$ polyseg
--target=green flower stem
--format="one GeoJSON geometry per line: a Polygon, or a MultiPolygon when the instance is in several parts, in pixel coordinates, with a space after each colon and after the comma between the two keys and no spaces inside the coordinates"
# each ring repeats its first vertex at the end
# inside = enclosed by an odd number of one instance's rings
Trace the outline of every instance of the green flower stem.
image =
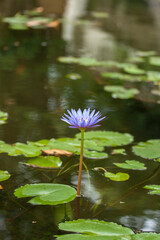
{"type": "Polygon", "coordinates": [[[80,129],[81,133],[81,150],[80,155],[79,170],[78,180],[77,193],[77,197],[80,197],[80,193],[81,181],[82,170],[83,160],[83,155],[84,141],[84,133],[85,129],[80,129]]]}

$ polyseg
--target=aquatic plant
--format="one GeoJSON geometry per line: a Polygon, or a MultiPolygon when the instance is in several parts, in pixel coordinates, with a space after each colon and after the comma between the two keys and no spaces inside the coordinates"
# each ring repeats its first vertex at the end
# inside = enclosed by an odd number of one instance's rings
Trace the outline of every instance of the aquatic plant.
{"type": "Polygon", "coordinates": [[[84,109],[82,113],[81,109],[78,109],[78,111],[71,109],[71,111],[68,110],[68,114],[70,115],[65,114],[63,115],[61,120],[66,122],[70,125],[69,128],[78,128],[81,132],[81,150],[80,154],[79,171],[78,181],[77,192],[77,197],[81,196],[80,195],[81,176],[82,172],[83,157],[84,139],[84,131],[89,128],[100,126],[99,123],[97,126],[97,122],[98,123],[106,117],[100,117],[102,116],[100,112],[98,110],[97,114],[95,110],[91,111],[90,109],[84,109]]]}

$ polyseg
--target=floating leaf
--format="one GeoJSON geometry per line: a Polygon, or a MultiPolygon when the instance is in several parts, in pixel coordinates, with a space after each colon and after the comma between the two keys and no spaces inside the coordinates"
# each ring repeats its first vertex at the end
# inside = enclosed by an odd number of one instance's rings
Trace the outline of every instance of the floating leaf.
{"type": "Polygon", "coordinates": [[[7,172],[9,171],[4,171],[0,170],[0,181],[4,181],[10,178],[11,175],[7,172]]]}
{"type": "Polygon", "coordinates": [[[84,150],[84,157],[94,159],[103,159],[108,157],[108,154],[103,152],[90,151],[84,150]]]}
{"type": "Polygon", "coordinates": [[[76,196],[76,190],[73,188],[67,185],[60,184],[40,183],[38,184],[28,184],[17,189],[15,191],[14,195],[19,198],[30,197],[35,197],[28,201],[28,202],[32,204],[43,205],[56,205],[66,203],[72,201],[76,196]]]}
{"type": "Polygon", "coordinates": [[[133,76],[126,74],[115,72],[104,72],[101,74],[102,76],[103,77],[116,80],[129,81],[141,81],[142,79],[142,77],[140,76],[133,76]]]}
{"type": "Polygon", "coordinates": [[[126,169],[141,170],[145,170],[146,169],[145,164],[135,160],[126,160],[125,163],[114,163],[114,165],[116,165],[118,167],[126,169]]]}
{"type": "Polygon", "coordinates": [[[64,150],[56,149],[51,149],[47,150],[42,150],[42,153],[46,155],[53,155],[57,157],[60,156],[64,155],[68,157],[69,157],[73,154],[72,153],[64,150]]]}
{"type": "MultiPolygon", "coordinates": [[[[110,131],[91,131],[89,132],[85,132],[84,134],[84,138],[87,139],[98,140],[98,144],[101,146],[117,146],[126,145],[132,142],[133,140],[133,136],[127,133],[122,133],[110,131]]],[[[76,134],[77,139],[78,138],[82,137],[81,136],[80,132],[79,134],[76,134]]]]}
{"type": "Polygon", "coordinates": [[[58,57],[58,61],[64,63],[78,63],[78,58],[72,57],[58,57]]]}
{"type": "Polygon", "coordinates": [[[123,70],[128,73],[131,74],[135,75],[133,74],[138,75],[139,73],[139,75],[143,74],[141,75],[145,74],[145,71],[141,69],[137,68],[139,67],[134,67],[130,66],[132,67],[125,67],[123,70]]]}
{"type": "MultiPolygon", "coordinates": [[[[71,231],[75,232],[82,233],[87,236],[87,235],[91,235],[91,236],[95,235],[102,236],[108,236],[106,237],[113,236],[117,236],[132,235],[134,234],[132,230],[128,228],[122,226],[112,222],[106,222],[97,220],[93,220],[77,219],[79,220],[70,221],[64,222],[66,223],[61,223],[59,224],[59,228],[62,230],[71,232],[71,231]]],[[[75,234],[74,236],[76,236],[75,234]]]]}
{"type": "Polygon", "coordinates": [[[149,189],[150,190],[149,193],[152,194],[160,194],[160,185],[145,185],[144,187],[145,189],[149,189]]]}
{"type": "Polygon", "coordinates": [[[107,171],[105,173],[105,177],[108,178],[113,181],[124,181],[128,180],[130,176],[128,175],[130,174],[119,172],[115,174],[107,171]]]}
{"type": "Polygon", "coordinates": [[[4,189],[3,188],[1,184],[0,186],[0,190],[4,189]]]}
{"type": "Polygon", "coordinates": [[[156,52],[154,51],[138,51],[137,50],[136,55],[142,57],[147,57],[156,55],[156,52]]]}
{"type": "Polygon", "coordinates": [[[133,237],[132,235],[132,240],[160,240],[160,234],[152,233],[141,233],[139,234],[135,234],[133,237]]]}
{"type": "Polygon", "coordinates": [[[133,152],[137,155],[144,158],[148,159],[152,159],[159,158],[160,156],[160,140],[154,139],[156,140],[149,140],[145,142],[141,142],[137,145],[133,147],[133,152]]]}
{"type": "Polygon", "coordinates": [[[139,91],[137,89],[133,88],[129,89],[125,89],[124,87],[116,85],[112,86],[106,86],[105,85],[104,90],[112,93],[112,97],[114,98],[127,99],[135,97],[133,96],[139,93],[139,91]]]}
{"type": "Polygon", "coordinates": [[[160,81],[160,72],[156,71],[147,71],[147,81],[158,82],[160,81]]]}
{"type": "Polygon", "coordinates": [[[25,163],[24,164],[29,166],[43,168],[59,168],[62,164],[62,162],[59,157],[52,156],[48,156],[46,157],[40,157],[34,158],[29,160],[25,163]]]}
{"type": "Polygon", "coordinates": [[[129,236],[106,236],[108,237],[101,235],[90,235],[74,234],[67,234],[65,235],[57,236],[57,239],[62,240],[130,240],[133,239],[129,236]]]}
{"type": "Polygon", "coordinates": [[[132,63],[143,63],[145,61],[143,57],[137,56],[132,56],[128,58],[128,61],[132,63]]]}
{"type": "Polygon", "coordinates": [[[94,18],[108,18],[109,14],[108,16],[108,13],[104,12],[98,12],[92,11],[91,14],[94,18]]]}
{"type": "Polygon", "coordinates": [[[18,13],[13,17],[8,17],[3,19],[3,22],[9,23],[9,25],[10,29],[17,30],[27,30],[28,28],[26,24],[28,20],[28,17],[24,15],[22,15],[18,13]]]}
{"type": "Polygon", "coordinates": [[[76,80],[81,79],[81,75],[76,73],[69,73],[71,74],[67,74],[66,77],[67,78],[72,80],[76,80]]]}
{"type": "Polygon", "coordinates": [[[154,56],[156,57],[150,57],[149,62],[150,64],[156,66],[160,66],[160,57],[154,56]]]}
{"type": "Polygon", "coordinates": [[[110,153],[114,155],[119,154],[126,155],[126,153],[125,149],[121,148],[122,149],[115,149],[110,153]]]}
{"type": "Polygon", "coordinates": [[[16,143],[14,146],[14,148],[17,156],[18,155],[25,155],[27,157],[35,157],[40,155],[41,153],[40,148],[38,147],[25,144],[21,143],[16,143]]]}
{"type": "Polygon", "coordinates": [[[8,113],[1,111],[0,112],[0,124],[5,124],[8,117],[8,113]]]}

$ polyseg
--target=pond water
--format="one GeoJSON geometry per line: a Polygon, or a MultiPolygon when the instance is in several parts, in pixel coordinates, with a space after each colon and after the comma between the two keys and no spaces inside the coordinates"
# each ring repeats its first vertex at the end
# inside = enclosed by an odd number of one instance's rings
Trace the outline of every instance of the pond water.
{"type": "MultiPolygon", "coordinates": [[[[160,203],[158,195],[149,195],[142,187],[146,184],[159,184],[159,163],[154,161],[141,158],[132,152],[131,147],[141,141],[146,141],[150,139],[158,139],[160,131],[160,109],[159,105],[160,97],[150,92],[158,87],[151,82],[126,82],[120,85],[139,89],[140,94],[130,99],[112,98],[111,93],[104,91],[104,85],[111,85],[111,80],[107,80],[101,76],[101,72],[112,71],[100,66],[85,66],[77,64],[58,62],[58,56],[71,56],[79,58],[93,58],[99,61],[112,61],[125,62],[138,51],[155,51],[158,56],[160,48],[160,2],[156,0],[143,0],[139,1],[121,0],[87,0],[79,1],[71,0],[65,1],[61,0],[28,1],[0,0],[0,14],[1,18],[12,16],[17,13],[40,7],[44,8],[43,16],[58,19],[58,26],[50,28],[41,29],[16,30],[10,29],[8,23],[0,22],[0,110],[8,113],[8,119],[6,124],[0,126],[0,135],[2,140],[10,144],[18,142],[37,141],[41,139],[46,139],[68,137],[74,137],[78,130],[68,128],[68,125],[60,120],[62,116],[68,109],[89,108],[99,110],[106,118],[97,130],[113,131],[132,134],[134,138],[133,144],[124,147],[128,155],[110,155],[105,159],[84,159],[88,169],[90,177],[88,181],[88,175],[85,169],[82,175],[82,196],[80,206],[80,218],[96,219],[116,222],[137,231],[147,231],[160,232],[160,203]],[[101,172],[92,170],[96,167],[101,167],[114,172],[120,171],[129,173],[130,180],[122,182],[115,182],[105,178],[101,172]],[[146,164],[147,170],[141,171],[118,169],[112,162],[121,162],[131,159],[138,160],[146,164]],[[73,79],[67,78],[67,74],[76,73],[80,75],[81,79],[73,79]],[[98,16],[92,13],[106,13],[98,16]]],[[[27,158],[23,156],[13,157],[1,152],[0,169],[8,171],[11,175],[10,179],[1,183],[3,187],[0,193],[0,239],[7,240],[36,240],[41,239],[45,240],[54,239],[55,234],[59,233],[57,224],[65,219],[71,220],[76,218],[76,200],[64,205],[52,206],[34,206],[27,203],[27,199],[17,199],[13,194],[15,189],[26,184],[55,182],[69,185],[76,188],[78,173],[78,166],[56,178],[58,170],[48,170],[28,167],[22,164],[27,158]]],[[[70,166],[78,163],[79,155],[70,158],[62,157],[65,165],[68,161],[70,166]]],[[[158,72],[159,66],[149,66],[145,63],[139,63],[140,67],[146,70],[154,70],[158,72]]],[[[106,148],[105,152],[111,153],[112,148],[106,148]]],[[[118,78],[115,83],[119,83],[118,78]]]]}

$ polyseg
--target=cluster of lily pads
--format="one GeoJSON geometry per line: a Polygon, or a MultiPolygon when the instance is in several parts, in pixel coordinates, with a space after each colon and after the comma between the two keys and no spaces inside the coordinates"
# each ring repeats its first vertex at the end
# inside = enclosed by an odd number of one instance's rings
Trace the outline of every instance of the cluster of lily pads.
{"type": "MultiPolygon", "coordinates": [[[[63,171],[63,163],[61,157],[63,155],[70,157],[73,155],[79,155],[81,143],[80,138],[80,133],[77,133],[74,138],[45,139],[34,142],[20,143],[8,144],[3,141],[0,141],[0,153],[6,153],[10,156],[15,156],[22,155],[30,159],[26,162],[22,162],[27,166],[32,167],[54,169],[63,171]]],[[[107,239],[113,240],[120,239],[132,240],[145,239],[149,239],[151,238],[156,240],[160,239],[160,234],[148,233],[135,234],[131,229],[126,228],[114,223],[110,223],[96,220],[78,220],[62,223],[58,226],[61,230],[77,232],[80,234],[69,234],[57,236],[57,238],[61,240],[74,239],[87,239],[85,240],[107,239]]],[[[84,154],[84,158],[99,159],[103,159],[108,158],[109,154],[105,152],[108,146],[111,154],[119,154],[126,155],[126,150],[121,147],[133,143],[133,136],[128,133],[122,133],[110,131],[90,131],[85,133],[84,154]]],[[[76,190],[72,187],[64,184],[42,183],[38,183],[36,184],[28,184],[15,190],[14,195],[18,198],[30,197],[31,199],[27,202],[36,205],[54,205],[63,204],[71,201],[76,198],[76,190]]],[[[132,151],[138,156],[148,159],[152,159],[160,163],[160,139],[153,139],[145,142],[141,142],[132,147],[132,151]]],[[[146,167],[144,163],[134,160],[126,160],[122,163],[112,163],[121,169],[142,170],[146,170],[146,167]]],[[[122,172],[113,173],[104,169],[104,177],[105,177],[113,181],[125,181],[129,179],[129,174],[122,172]]],[[[147,185],[143,188],[149,189],[151,194],[160,194],[160,185],[147,185]]],[[[4,181],[10,178],[12,176],[6,171],[0,170],[0,181],[4,181]]],[[[1,112],[1,117],[5,122],[7,118],[7,113],[1,112]]]]}
{"type": "MultiPolygon", "coordinates": [[[[152,89],[151,93],[158,96],[160,95],[160,72],[156,68],[160,66],[160,58],[155,51],[150,51],[142,52],[138,51],[131,57],[126,60],[128,62],[122,63],[115,61],[100,61],[96,59],[92,58],[88,58],[82,57],[81,58],[75,57],[59,57],[58,60],[59,62],[71,64],[79,64],[83,66],[98,68],[98,71],[100,71],[101,76],[105,82],[104,81],[104,85],[107,79],[107,83],[111,84],[104,87],[104,90],[112,93],[112,97],[114,98],[127,99],[132,98],[136,96],[141,93],[139,89],[135,88],[127,87],[122,86],[123,83],[132,82],[141,82],[143,83],[148,82],[152,82],[156,87],[156,89],[152,89]],[[119,85],[116,84],[117,81],[121,81],[119,85]],[[99,67],[103,67],[101,71],[99,67]],[[103,69],[106,68],[106,71],[103,69]]],[[[155,101],[159,103],[159,99],[155,101]]]]}

